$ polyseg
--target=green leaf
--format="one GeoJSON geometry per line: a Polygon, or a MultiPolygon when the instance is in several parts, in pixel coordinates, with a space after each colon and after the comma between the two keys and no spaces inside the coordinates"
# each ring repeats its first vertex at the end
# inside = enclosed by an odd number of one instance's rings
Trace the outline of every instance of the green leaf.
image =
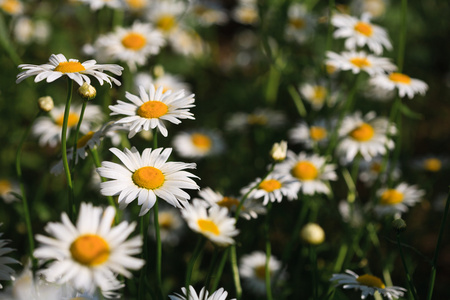
{"type": "Polygon", "coordinates": [[[409,107],[403,104],[402,104],[400,108],[401,111],[403,115],[412,119],[421,119],[423,118],[422,114],[416,112],[411,110],[409,107]]]}

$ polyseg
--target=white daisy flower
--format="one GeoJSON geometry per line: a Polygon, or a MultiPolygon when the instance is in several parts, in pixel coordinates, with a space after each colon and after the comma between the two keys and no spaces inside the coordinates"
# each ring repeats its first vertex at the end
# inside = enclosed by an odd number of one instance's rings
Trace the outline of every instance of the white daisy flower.
{"type": "Polygon", "coordinates": [[[363,95],[371,100],[383,102],[387,102],[393,100],[396,94],[396,93],[395,89],[389,90],[373,84],[370,80],[366,82],[365,81],[365,85],[362,89],[363,91],[363,95]]]}
{"type": "Polygon", "coordinates": [[[75,289],[92,292],[98,287],[105,293],[114,290],[123,285],[115,278],[117,273],[129,278],[133,276],[129,270],[139,270],[146,262],[131,255],[141,254],[142,240],[141,235],[127,240],[128,236],[135,230],[136,223],[129,224],[125,221],[114,227],[110,227],[114,220],[115,209],[110,206],[104,210],[91,204],[82,203],[80,209],[76,225],[72,224],[66,213],[61,214],[62,223],[48,223],[45,230],[51,237],[36,234],[36,240],[42,244],[34,252],[34,256],[43,261],[52,261],[40,273],[44,275],[47,281],[59,283],[70,282],[75,289]]]}
{"type": "Polygon", "coordinates": [[[196,159],[204,157],[217,155],[223,152],[225,148],[224,142],[222,136],[218,132],[214,130],[204,129],[198,130],[191,130],[184,132],[180,132],[175,135],[172,141],[173,146],[175,150],[180,157],[187,158],[191,158],[196,159]]]}
{"type": "MultiPolygon", "coordinates": [[[[161,242],[173,246],[177,245],[184,230],[185,226],[180,214],[179,210],[172,207],[164,208],[160,207],[158,211],[158,220],[160,231],[160,236],[161,242]]],[[[149,228],[149,233],[151,237],[155,238],[155,232],[154,228],[149,228]]]]}
{"type": "Polygon", "coordinates": [[[329,194],[330,190],[327,184],[329,180],[337,180],[337,176],[335,172],[336,166],[332,164],[327,164],[325,158],[315,154],[310,155],[304,152],[300,152],[297,156],[292,150],[288,150],[287,159],[283,162],[275,166],[274,174],[288,175],[296,180],[300,183],[300,190],[303,194],[310,195],[317,193],[329,194]]]}
{"type": "Polygon", "coordinates": [[[392,72],[398,68],[393,64],[392,64],[388,58],[374,56],[363,51],[355,51],[343,52],[339,54],[331,51],[327,51],[326,56],[327,54],[326,64],[333,66],[336,68],[344,71],[351,70],[353,74],[357,74],[363,71],[367,72],[371,76],[379,74],[383,74],[386,72],[392,72]]]}
{"type": "Polygon", "coordinates": [[[313,17],[309,14],[305,5],[297,3],[292,3],[289,7],[287,13],[287,24],[285,30],[285,35],[288,40],[292,40],[298,43],[303,43],[313,34],[314,30],[315,21],[313,17]]]}
{"type": "Polygon", "coordinates": [[[112,9],[122,9],[123,5],[122,1],[118,0],[76,0],[82,3],[87,4],[91,7],[89,8],[94,11],[102,9],[104,7],[108,7],[112,9]]]}
{"type": "Polygon", "coordinates": [[[179,76],[170,74],[164,72],[164,74],[155,78],[153,78],[150,74],[141,72],[136,74],[134,78],[134,84],[137,91],[139,90],[139,86],[149,87],[152,83],[157,90],[161,85],[163,88],[163,93],[169,90],[176,91],[180,90],[184,90],[186,94],[191,94],[191,88],[188,83],[182,81],[182,80],[179,76]]]}
{"type": "MultiPolygon", "coordinates": [[[[218,206],[227,208],[229,212],[235,212],[241,201],[237,198],[232,196],[224,196],[222,193],[215,191],[208,187],[207,187],[200,190],[198,194],[199,194],[200,198],[194,198],[194,200],[205,201],[208,203],[207,207],[212,206],[218,206]]],[[[259,214],[266,214],[266,208],[262,205],[260,201],[256,201],[253,199],[246,199],[245,204],[240,207],[239,216],[249,220],[253,218],[256,219],[259,214]]]]}
{"type": "Polygon", "coordinates": [[[143,130],[148,131],[154,128],[158,128],[162,135],[167,137],[168,133],[163,121],[168,121],[175,124],[181,123],[180,119],[195,119],[189,109],[194,107],[194,93],[186,96],[183,90],[177,91],[173,94],[171,90],[164,93],[162,85],[156,90],[152,83],[149,88],[149,93],[146,92],[143,86],[139,86],[139,97],[126,91],[126,97],[131,103],[118,100],[116,105],[110,105],[109,108],[113,111],[110,115],[124,115],[128,116],[116,121],[117,124],[130,124],[130,129],[128,137],[131,138],[137,133],[143,130]]]}
{"type": "Polygon", "coordinates": [[[3,199],[5,203],[11,203],[19,200],[13,193],[21,195],[21,192],[19,184],[16,180],[12,180],[7,178],[0,178],[0,198],[2,198],[3,199]]]}
{"type": "Polygon", "coordinates": [[[337,99],[337,93],[332,93],[326,88],[325,84],[320,83],[318,84],[304,83],[298,88],[304,100],[308,102],[311,106],[313,110],[320,110],[324,105],[331,106],[335,103],[337,99]]]}
{"type": "Polygon", "coordinates": [[[125,0],[125,4],[128,9],[134,13],[138,14],[142,14],[145,13],[150,3],[150,0],[125,0]]]}
{"type": "Polygon", "coordinates": [[[359,169],[358,178],[367,186],[371,186],[375,183],[378,178],[382,184],[388,179],[388,174],[394,181],[400,178],[402,173],[397,163],[393,170],[391,162],[387,162],[386,169],[384,173],[380,173],[382,164],[383,158],[382,156],[377,156],[368,161],[364,160],[360,162],[359,169]]]}
{"type": "Polygon", "coordinates": [[[269,202],[281,202],[285,196],[289,201],[297,199],[301,184],[298,181],[294,180],[289,176],[278,174],[269,174],[265,179],[261,181],[261,178],[258,178],[253,182],[246,187],[241,190],[241,194],[245,194],[250,191],[253,187],[257,185],[257,187],[251,191],[248,196],[249,198],[262,199],[263,205],[267,205],[269,202]]]}
{"type": "Polygon", "coordinates": [[[47,42],[50,36],[51,32],[51,28],[49,24],[46,20],[33,20],[24,16],[22,16],[14,22],[13,35],[15,40],[19,43],[25,45],[35,42],[39,44],[43,44],[47,42]]]}
{"type": "Polygon", "coordinates": [[[19,15],[23,13],[24,9],[22,1],[16,0],[0,0],[0,9],[1,9],[5,12],[13,16],[15,16],[19,15]]]}
{"type": "Polygon", "coordinates": [[[425,156],[417,158],[412,162],[412,166],[414,169],[433,173],[436,173],[448,168],[449,166],[450,161],[449,157],[446,157],[442,155],[432,155],[430,154],[425,156]]]}
{"type": "Polygon", "coordinates": [[[257,108],[251,113],[238,112],[230,116],[226,122],[225,126],[227,130],[234,131],[239,131],[241,132],[246,130],[252,126],[260,126],[275,129],[279,128],[286,124],[286,117],[285,113],[281,111],[264,108],[257,108]]]}
{"type": "Polygon", "coordinates": [[[204,202],[195,200],[190,203],[184,203],[184,208],[181,209],[182,215],[191,229],[192,230],[201,234],[215,244],[224,247],[235,243],[233,237],[237,235],[239,232],[235,227],[236,219],[228,216],[228,209],[217,206],[212,206],[207,208],[204,202]]]}
{"type": "Polygon", "coordinates": [[[323,146],[328,142],[329,134],[329,127],[324,120],[317,120],[314,124],[310,126],[305,122],[301,122],[295,125],[295,127],[288,131],[288,135],[291,142],[295,144],[301,144],[305,146],[305,148],[310,149],[317,145],[323,146]]]}
{"type": "Polygon", "coordinates": [[[386,148],[393,149],[394,143],[392,139],[388,138],[387,134],[392,135],[396,133],[396,127],[392,124],[390,125],[386,117],[377,117],[375,112],[370,112],[363,116],[359,111],[351,115],[345,117],[342,122],[341,127],[337,130],[341,139],[338,143],[336,150],[337,154],[341,157],[344,164],[353,160],[358,153],[366,160],[369,161],[374,157],[378,155],[384,155],[386,152],[386,148]]]}
{"type": "Polygon", "coordinates": [[[330,281],[337,281],[337,286],[342,285],[344,289],[349,289],[362,290],[361,299],[366,299],[368,295],[372,295],[377,291],[382,295],[386,297],[391,300],[402,297],[407,290],[401,287],[396,286],[386,287],[380,278],[369,274],[365,274],[360,276],[354,272],[350,270],[345,270],[346,274],[333,274],[330,281]]]}
{"type": "Polygon", "coordinates": [[[158,30],[162,32],[164,36],[168,37],[169,36],[180,27],[180,22],[182,21],[182,17],[185,12],[187,8],[185,3],[183,1],[171,0],[165,1],[153,1],[148,10],[146,16],[148,21],[152,23],[158,30]]]}
{"type": "Polygon", "coordinates": [[[93,46],[96,56],[100,60],[117,60],[126,63],[133,72],[137,69],[137,66],[142,66],[146,64],[148,58],[159,53],[161,48],[165,45],[165,41],[161,32],[155,29],[151,24],[145,23],[135,22],[132,26],[127,28],[121,27],[117,27],[114,32],[100,36],[95,42],[93,46]]]}
{"type": "Polygon", "coordinates": [[[237,6],[232,10],[231,14],[233,19],[237,22],[242,24],[253,25],[257,25],[260,21],[257,4],[257,0],[242,0],[238,1],[237,6]]]}
{"type": "MultiPolygon", "coordinates": [[[[50,111],[48,116],[39,117],[32,126],[32,134],[39,138],[39,145],[42,147],[46,145],[53,147],[57,146],[61,142],[62,128],[64,117],[65,105],[61,105],[56,107],[55,107],[50,111]]],[[[80,126],[80,132],[87,134],[93,126],[93,124],[100,122],[103,118],[103,114],[100,106],[88,104],[85,109],[82,122],[80,126]]],[[[70,135],[70,130],[76,128],[80,118],[81,110],[81,105],[71,105],[67,125],[67,135],[70,135]]]]}
{"type": "Polygon", "coordinates": [[[408,211],[408,207],[411,207],[422,200],[424,195],[425,195],[425,191],[418,189],[418,187],[414,185],[409,185],[405,183],[400,183],[394,188],[383,188],[377,191],[377,196],[379,197],[379,201],[374,210],[379,216],[388,215],[400,215],[403,213],[408,211]]]}
{"type": "Polygon", "coordinates": [[[188,56],[199,57],[203,55],[209,51],[208,45],[206,44],[198,33],[192,30],[184,29],[178,29],[173,31],[173,33],[169,36],[169,40],[171,45],[171,49],[176,53],[180,55],[188,56]]]}
{"type": "Polygon", "coordinates": [[[369,80],[369,84],[382,89],[390,91],[397,89],[400,97],[408,96],[409,100],[413,98],[415,94],[420,93],[418,94],[424,95],[428,89],[428,85],[421,80],[412,78],[406,74],[394,72],[387,75],[385,74],[379,74],[369,80]]]}
{"type": "Polygon", "coordinates": [[[45,79],[48,82],[52,82],[63,76],[67,76],[81,86],[82,86],[84,82],[91,83],[90,79],[87,75],[95,77],[102,86],[105,81],[112,86],[112,82],[118,86],[122,85],[119,81],[111,76],[104,73],[104,71],[108,71],[116,75],[121,75],[123,69],[120,65],[108,64],[103,65],[97,64],[95,60],[89,60],[82,63],[75,59],[71,59],[67,60],[63,54],[52,54],[49,59],[49,63],[41,65],[23,64],[19,65],[18,67],[26,70],[17,75],[16,83],[19,83],[29,77],[36,75],[35,82],[39,82],[45,79]]]}
{"type": "MultiPolygon", "coordinates": [[[[247,289],[255,294],[260,295],[266,295],[266,284],[265,280],[266,272],[265,266],[266,260],[266,254],[261,251],[255,251],[251,253],[242,256],[240,260],[239,267],[239,272],[242,278],[247,289]]],[[[270,256],[268,265],[270,277],[272,282],[275,275],[279,272],[282,265],[280,261],[273,256],[270,256]]]]}
{"type": "Polygon", "coordinates": [[[352,2],[352,6],[354,11],[355,11],[359,14],[366,12],[370,13],[374,18],[381,17],[385,13],[387,6],[387,0],[357,0],[352,2]]]}
{"type": "MultiPolygon", "coordinates": [[[[8,240],[0,239],[0,280],[5,280],[9,281],[14,279],[13,275],[15,272],[12,268],[7,265],[10,264],[16,264],[20,263],[20,262],[10,257],[5,256],[5,254],[7,254],[15,250],[13,249],[8,247],[4,247],[10,242],[8,240]]],[[[0,289],[4,288],[3,287],[0,283],[0,289]]],[[[0,238],[3,234],[4,233],[0,233],[0,238]]]]}
{"type": "Polygon", "coordinates": [[[336,14],[331,17],[331,22],[337,29],[333,35],[336,38],[345,38],[345,47],[349,50],[356,50],[357,47],[362,47],[367,45],[369,49],[378,55],[383,54],[383,47],[389,50],[393,49],[386,30],[379,26],[375,25],[370,22],[371,16],[369,13],[363,13],[360,19],[355,17],[343,14],[336,14]]]}
{"type": "Polygon", "coordinates": [[[198,0],[193,2],[194,3],[190,11],[195,19],[196,22],[203,26],[219,25],[223,25],[228,22],[228,16],[226,11],[222,7],[218,5],[218,3],[207,1],[202,0],[198,0]]]}
{"type": "MultiPolygon", "coordinates": [[[[188,295],[186,288],[184,287],[181,288],[183,293],[183,295],[176,293],[173,295],[169,295],[170,300],[226,300],[228,295],[228,291],[227,293],[222,287],[210,295],[209,294],[205,287],[202,288],[199,294],[197,294],[196,290],[191,286],[189,286],[189,299],[187,299],[187,295],[188,295]]],[[[232,300],[236,300],[234,297],[233,299],[229,299],[232,300]]]]}
{"type": "Polygon", "coordinates": [[[136,199],[141,206],[140,216],[146,214],[154,205],[158,197],[164,200],[173,206],[181,208],[181,204],[187,201],[191,196],[182,189],[199,189],[198,185],[190,177],[199,178],[183,169],[192,169],[196,167],[195,163],[167,162],[172,150],[171,148],[145,149],[141,156],[135,147],[130,150],[125,148],[123,152],[116,148],[112,148],[109,150],[120,159],[123,165],[106,161],[102,162],[102,167],[97,169],[100,176],[111,179],[110,181],[102,182],[100,186],[100,191],[102,195],[109,196],[114,196],[119,195],[118,202],[122,209],[136,199]]]}

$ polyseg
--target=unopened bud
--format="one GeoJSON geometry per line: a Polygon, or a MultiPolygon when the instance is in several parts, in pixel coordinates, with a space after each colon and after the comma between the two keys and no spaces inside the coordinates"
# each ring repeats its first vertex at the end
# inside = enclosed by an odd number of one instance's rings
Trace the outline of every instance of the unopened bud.
{"type": "Polygon", "coordinates": [[[154,76],[157,78],[164,76],[165,70],[164,72],[164,67],[161,65],[156,65],[155,67],[154,65],[153,72],[154,76]]]}
{"type": "Polygon", "coordinates": [[[325,237],[325,233],[323,229],[318,224],[314,223],[307,223],[302,229],[300,233],[301,238],[306,242],[313,245],[318,245],[320,244],[324,241],[325,237]]]}
{"type": "Polygon", "coordinates": [[[397,232],[398,233],[402,232],[406,230],[406,224],[404,220],[400,218],[399,218],[392,220],[392,226],[397,232]]]}
{"type": "Polygon", "coordinates": [[[49,112],[54,108],[54,104],[53,100],[51,96],[43,96],[45,97],[40,97],[38,100],[38,106],[41,111],[45,112],[49,112]]]}
{"type": "Polygon", "coordinates": [[[272,148],[270,152],[271,157],[276,161],[282,161],[286,158],[287,148],[287,143],[286,141],[282,141],[279,143],[275,143],[272,148]]]}
{"type": "Polygon", "coordinates": [[[78,89],[78,92],[81,97],[86,100],[91,100],[95,98],[96,96],[96,88],[86,82],[84,82],[82,86],[78,89]]]}

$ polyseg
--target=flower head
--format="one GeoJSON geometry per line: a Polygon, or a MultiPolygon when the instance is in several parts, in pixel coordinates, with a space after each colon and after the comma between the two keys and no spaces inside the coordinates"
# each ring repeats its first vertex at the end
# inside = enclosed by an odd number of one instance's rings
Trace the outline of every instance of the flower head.
{"type": "Polygon", "coordinates": [[[262,199],[264,205],[266,205],[270,202],[281,202],[283,198],[287,198],[287,200],[296,200],[301,184],[297,180],[293,180],[292,177],[285,175],[274,173],[276,174],[270,174],[263,180],[260,178],[258,178],[253,182],[246,187],[241,190],[241,194],[245,194],[251,190],[249,195],[248,196],[249,198],[262,199]],[[257,185],[256,189],[250,190],[255,186],[257,185]]]}
{"type": "Polygon", "coordinates": [[[181,203],[185,203],[191,196],[182,189],[199,189],[198,185],[190,178],[198,176],[183,170],[188,169],[192,169],[196,167],[195,163],[167,162],[172,150],[171,148],[144,149],[141,156],[135,147],[130,150],[126,148],[123,152],[116,148],[111,148],[110,151],[116,155],[124,165],[106,161],[102,162],[102,167],[97,169],[100,176],[111,179],[110,181],[102,182],[100,186],[101,195],[114,196],[118,195],[118,202],[121,208],[123,208],[136,199],[141,207],[140,216],[146,214],[154,205],[158,197],[164,200],[173,206],[181,208],[181,203]]]}
{"type": "Polygon", "coordinates": [[[391,300],[394,298],[398,298],[403,296],[406,289],[396,286],[386,287],[384,283],[377,277],[369,274],[365,274],[360,276],[354,272],[350,270],[345,271],[346,274],[333,274],[330,281],[337,281],[337,286],[342,285],[344,289],[349,289],[362,290],[361,299],[365,299],[369,295],[373,295],[377,291],[382,295],[386,297],[391,300]]]}
{"type": "MultiPolygon", "coordinates": [[[[13,269],[7,265],[10,264],[15,264],[19,263],[18,261],[10,257],[4,256],[5,255],[15,250],[11,249],[13,248],[5,247],[9,242],[8,240],[1,239],[0,242],[0,280],[12,280],[14,279],[13,274],[15,273],[13,269]]],[[[4,287],[0,283],[0,289],[4,287]]],[[[3,234],[4,233],[0,233],[0,238],[3,234]]]]}
{"type": "Polygon", "coordinates": [[[279,143],[274,143],[272,148],[270,152],[272,159],[279,162],[279,161],[283,161],[286,157],[287,149],[287,142],[283,140],[279,143]]]}
{"type": "Polygon", "coordinates": [[[217,155],[223,152],[225,148],[224,142],[222,137],[217,131],[205,129],[198,130],[190,130],[185,132],[181,132],[175,135],[172,142],[174,148],[179,156],[187,158],[200,158],[204,157],[217,155]]]}
{"type": "Polygon", "coordinates": [[[301,122],[296,125],[288,132],[289,138],[294,144],[300,143],[306,147],[304,148],[310,149],[317,145],[323,145],[327,143],[330,132],[330,126],[324,120],[320,120],[310,125],[305,122],[301,122]]]}
{"type": "Polygon", "coordinates": [[[369,80],[369,84],[377,88],[388,91],[392,91],[397,89],[400,97],[408,96],[409,100],[413,98],[415,94],[420,93],[418,94],[424,95],[428,89],[428,85],[423,81],[418,79],[412,78],[406,74],[395,72],[387,74],[379,74],[369,80]]]}
{"type": "Polygon", "coordinates": [[[123,286],[116,278],[117,273],[129,278],[133,276],[129,270],[138,270],[144,265],[144,261],[132,256],[141,253],[142,240],[140,236],[126,240],[134,230],[137,224],[124,221],[115,227],[111,227],[115,214],[115,210],[112,206],[104,209],[82,202],[76,224],[72,224],[66,213],[61,214],[62,223],[48,223],[44,230],[52,237],[37,234],[35,239],[42,244],[34,252],[35,257],[44,261],[52,261],[40,273],[44,275],[47,281],[59,283],[70,282],[76,289],[86,291],[93,291],[98,287],[104,292],[115,290],[123,286]]]}
{"type": "Polygon", "coordinates": [[[132,103],[118,100],[118,104],[108,106],[112,111],[111,115],[124,115],[127,116],[115,122],[118,124],[130,124],[130,129],[128,137],[130,138],[142,130],[148,131],[157,127],[163,136],[167,136],[169,134],[163,121],[168,121],[175,124],[181,123],[180,119],[194,119],[193,114],[189,111],[194,105],[194,94],[186,96],[183,90],[174,92],[170,91],[163,92],[163,88],[161,85],[157,90],[152,83],[149,88],[149,93],[146,92],[143,86],[139,86],[139,96],[126,92],[126,98],[132,103]]]}
{"type": "Polygon", "coordinates": [[[343,52],[339,54],[331,51],[326,52],[327,57],[326,64],[333,66],[337,69],[344,70],[342,71],[351,70],[355,74],[365,71],[367,73],[371,76],[379,74],[383,74],[386,72],[391,72],[396,70],[398,68],[393,64],[392,64],[388,58],[374,56],[363,51],[355,51],[343,52]]]}
{"type": "Polygon", "coordinates": [[[375,212],[379,215],[400,215],[405,212],[408,211],[408,207],[413,207],[416,203],[420,202],[425,194],[425,191],[418,189],[418,187],[414,185],[409,185],[405,183],[399,183],[396,187],[392,188],[383,188],[378,190],[377,193],[379,200],[378,204],[374,208],[375,212]]]}
{"type": "MultiPolygon", "coordinates": [[[[189,299],[187,299],[187,295],[188,295],[187,291],[185,287],[182,288],[183,295],[176,293],[174,294],[176,295],[169,295],[170,300],[226,300],[228,293],[222,288],[219,289],[210,295],[209,294],[205,287],[202,288],[199,294],[197,294],[196,290],[191,286],[189,286],[189,299]]],[[[232,300],[237,300],[235,299],[229,299],[232,300]]]]}
{"type": "Polygon", "coordinates": [[[91,81],[88,75],[96,78],[102,86],[104,82],[110,83],[111,87],[113,83],[119,86],[121,85],[120,81],[103,72],[108,71],[116,75],[121,75],[123,68],[120,66],[111,64],[101,65],[97,64],[95,60],[89,60],[82,63],[75,59],[71,59],[67,60],[63,54],[52,54],[49,59],[49,63],[41,65],[22,64],[18,67],[26,70],[17,75],[16,83],[19,83],[29,77],[36,75],[35,82],[39,82],[45,79],[48,82],[52,82],[63,76],[67,76],[81,86],[82,86],[84,82],[91,83],[91,81]]]}

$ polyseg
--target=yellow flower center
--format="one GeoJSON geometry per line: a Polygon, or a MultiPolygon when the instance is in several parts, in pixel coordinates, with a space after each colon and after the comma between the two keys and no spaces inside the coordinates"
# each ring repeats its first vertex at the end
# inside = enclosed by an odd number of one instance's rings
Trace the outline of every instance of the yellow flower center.
{"type": "Polygon", "coordinates": [[[8,180],[2,179],[4,180],[0,180],[0,195],[5,195],[11,191],[12,187],[12,185],[10,181],[8,180]]]}
{"type": "Polygon", "coordinates": [[[262,115],[260,115],[250,114],[247,119],[248,123],[251,125],[263,125],[267,124],[267,117],[262,115]]]}
{"type": "Polygon", "coordinates": [[[94,133],[93,131],[89,131],[86,135],[82,136],[77,142],[77,149],[85,147],[89,140],[93,137],[94,133]]]}
{"type": "Polygon", "coordinates": [[[205,219],[199,219],[197,222],[199,227],[201,231],[205,232],[209,232],[217,236],[218,235],[220,234],[219,228],[217,226],[213,221],[205,219]]]}
{"type": "Polygon", "coordinates": [[[173,217],[170,213],[162,212],[158,214],[158,221],[161,228],[164,229],[168,230],[172,228],[173,226],[174,221],[173,217]]]}
{"type": "Polygon", "coordinates": [[[370,61],[366,58],[362,57],[356,57],[351,59],[350,58],[350,62],[354,65],[360,68],[366,67],[370,67],[371,65],[370,61]]]}
{"type": "Polygon", "coordinates": [[[374,130],[372,126],[366,123],[363,123],[358,127],[351,131],[349,135],[354,139],[361,142],[367,141],[371,139],[374,135],[374,130]]]}
{"type": "Polygon", "coordinates": [[[95,266],[104,263],[108,259],[110,252],[109,247],[106,241],[101,237],[97,235],[93,234],[86,234],[79,237],[71,244],[70,248],[70,252],[74,260],[83,265],[90,266],[95,266]]]}
{"type": "Polygon", "coordinates": [[[375,287],[383,289],[385,288],[385,286],[381,280],[381,279],[375,276],[367,274],[364,274],[364,275],[357,277],[356,280],[363,285],[371,287],[375,287]]]}
{"type": "Polygon", "coordinates": [[[318,171],[317,169],[311,162],[307,161],[300,161],[293,167],[291,171],[292,175],[300,180],[312,180],[316,179],[318,175],[318,171]]]}
{"type": "Polygon", "coordinates": [[[324,100],[327,94],[327,90],[325,87],[321,86],[314,86],[313,89],[313,102],[318,103],[322,103],[324,100]]]}
{"type": "Polygon", "coordinates": [[[248,23],[248,24],[256,22],[258,18],[258,15],[256,10],[252,8],[248,7],[245,7],[240,9],[239,16],[243,23],[248,23]]]}
{"type": "Polygon", "coordinates": [[[310,136],[313,140],[318,141],[322,140],[322,139],[326,138],[327,134],[327,132],[325,128],[317,126],[312,126],[309,131],[310,131],[310,136]]]}
{"type": "Polygon", "coordinates": [[[60,62],[56,67],[54,70],[54,71],[58,71],[62,73],[74,73],[83,71],[87,70],[85,68],[80,62],[76,61],[69,61],[67,62],[60,62]]]}
{"type": "Polygon", "coordinates": [[[176,26],[176,20],[174,16],[172,15],[162,15],[158,20],[156,24],[157,28],[161,30],[166,32],[171,30],[172,29],[176,26]]]}
{"type": "Polygon", "coordinates": [[[359,22],[354,26],[354,30],[368,37],[372,36],[373,32],[373,28],[372,28],[371,24],[364,22],[359,22]]]}
{"type": "MultiPolygon", "coordinates": [[[[74,126],[78,124],[79,118],[78,114],[74,113],[70,112],[72,113],[69,113],[67,125],[69,128],[74,126]]],[[[55,120],[55,124],[61,127],[62,127],[64,119],[64,115],[63,114],[56,118],[55,120]]]]}
{"type": "Polygon", "coordinates": [[[265,265],[261,265],[259,266],[258,266],[254,268],[255,276],[259,279],[261,280],[265,280],[266,272],[265,265]]]}
{"type": "Polygon", "coordinates": [[[385,191],[384,191],[382,195],[381,196],[381,204],[386,205],[394,205],[402,202],[404,197],[403,193],[396,191],[398,190],[393,189],[389,189],[385,191]]]}
{"type": "Polygon", "coordinates": [[[162,186],[165,180],[164,174],[158,169],[150,166],[146,166],[138,169],[133,173],[132,178],[133,182],[138,186],[149,190],[153,190],[158,188],[162,186]]]}
{"type": "Polygon", "coordinates": [[[425,160],[424,165],[425,170],[433,172],[437,172],[441,169],[442,165],[442,162],[438,159],[434,158],[430,158],[425,160]]]}
{"type": "Polygon", "coordinates": [[[149,119],[154,118],[158,118],[164,115],[168,112],[168,106],[164,103],[160,101],[149,101],[147,102],[146,102],[138,108],[137,113],[141,117],[149,119]]]}
{"type": "Polygon", "coordinates": [[[191,139],[193,144],[198,148],[204,151],[210,150],[211,148],[212,142],[210,138],[206,135],[198,133],[196,133],[191,135],[191,139]]]}
{"type": "Polygon", "coordinates": [[[13,15],[19,13],[21,9],[21,4],[19,1],[15,0],[7,0],[3,2],[0,7],[6,12],[13,15]]]}
{"type": "Polygon", "coordinates": [[[306,24],[304,20],[299,18],[292,18],[294,19],[290,19],[289,22],[291,26],[297,29],[301,29],[305,27],[306,24]]]}
{"type": "Polygon", "coordinates": [[[275,179],[268,179],[263,181],[259,184],[259,188],[264,190],[268,192],[272,192],[272,191],[280,189],[282,186],[281,182],[275,179]]]}
{"type": "Polygon", "coordinates": [[[381,172],[381,164],[376,162],[375,162],[371,164],[370,169],[370,170],[374,172],[379,173],[381,172]]]}
{"type": "Polygon", "coordinates": [[[143,0],[128,0],[126,1],[130,8],[134,9],[135,10],[141,9],[145,7],[147,3],[147,1],[143,0]]]}
{"type": "Polygon", "coordinates": [[[240,202],[236,198],[230,197],[223,197],[223,199],[215,203],[218,205],[222,207],[227,207],[225,208],[232,209],[230,208],[234,206],[236,207],[238,206],[240,202]]]}
{"type": "Polygon", "coordinates": [[[145,37],[142,34],[134,32],[131,32],[124,36],[121,42],[124,47],[128,49],[135,50],[135,51],[139,50],[145,46],[147,41],[145,37]]]}
{"type": "Polygon", "coordinates": [[[400,73],[394,72],[390,74],[389,77],[390,80],[396,83],[406,84],[410,84],[411,80],[411,78],[407,75],[400,73]]]}

